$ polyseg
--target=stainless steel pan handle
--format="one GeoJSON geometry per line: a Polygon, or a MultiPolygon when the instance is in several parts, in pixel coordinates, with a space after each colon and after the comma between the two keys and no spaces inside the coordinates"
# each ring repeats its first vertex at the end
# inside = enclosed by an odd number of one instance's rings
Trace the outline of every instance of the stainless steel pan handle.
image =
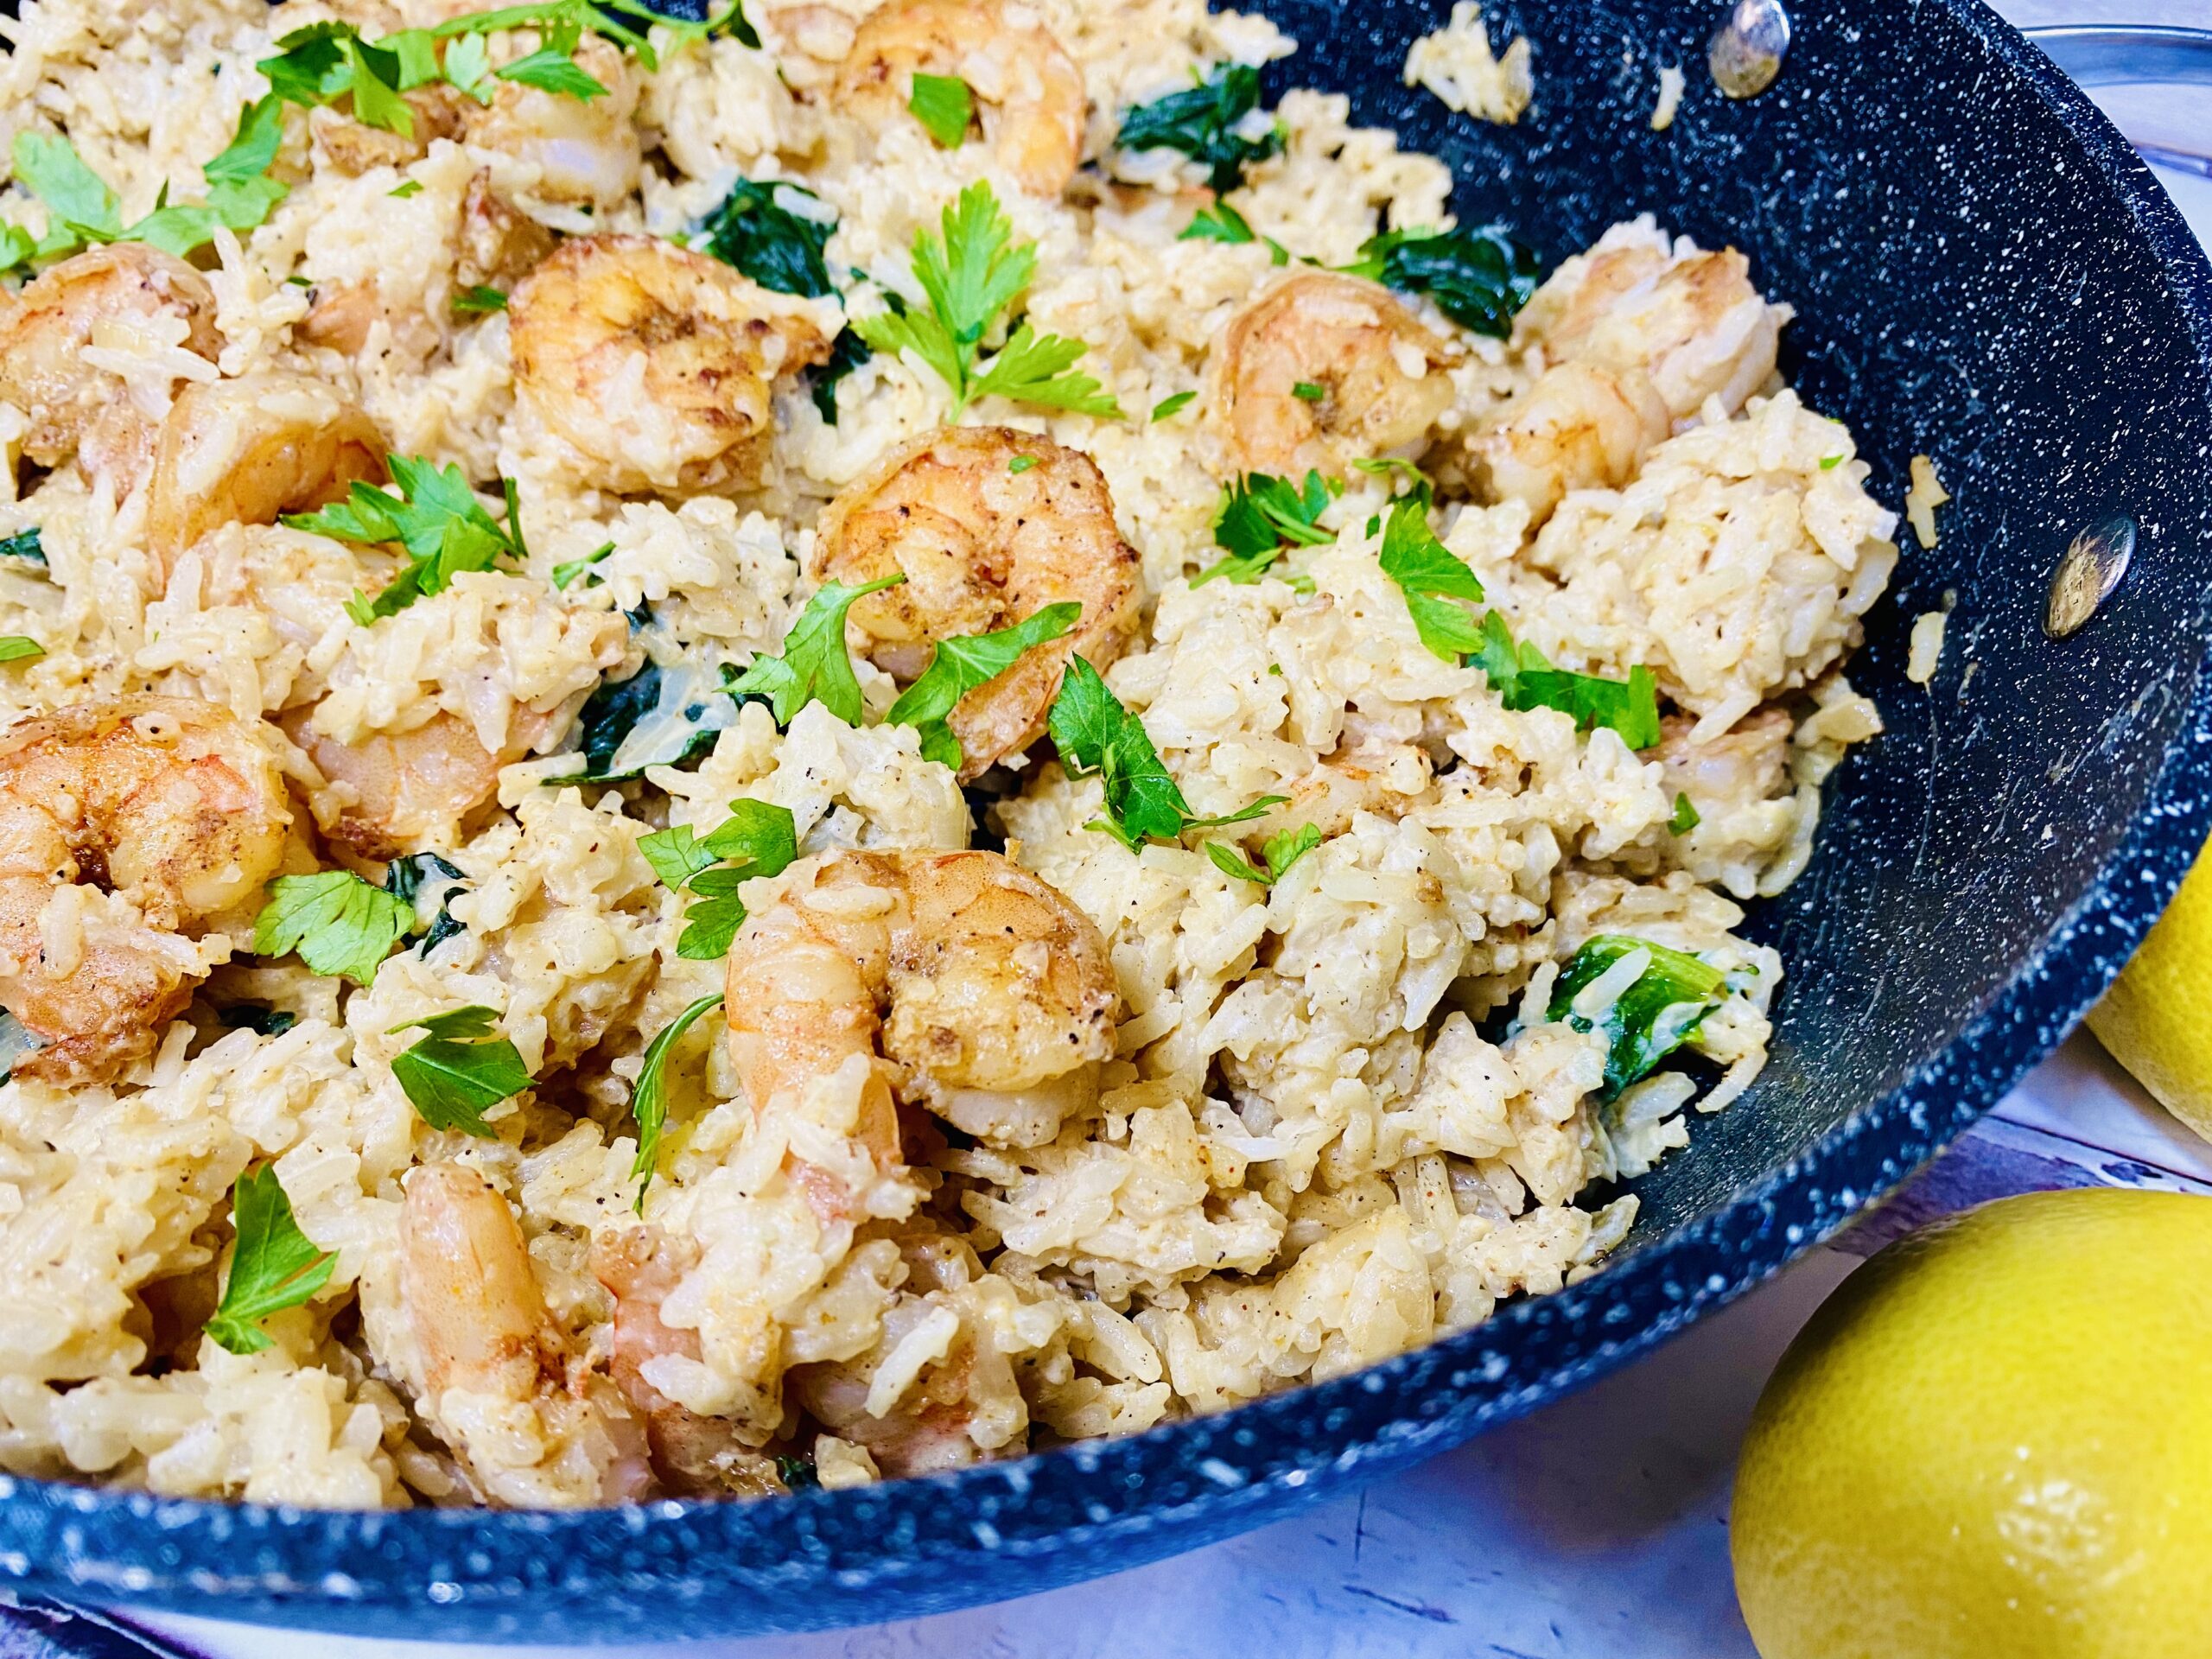
{"type": "MultiPolygon", "coordinates": [[[[2212,86],[2212,30],[2154,25],[2094,24],[2036,28],[2024,31],[2069,77],[2084,89],[2131,84],[2212,86]]],[[[2212,132],[2199,113],[2194,120],[2160,120],[2154,111],[2125,134],[2145,160],[2212,177],[2212,132]]]]}

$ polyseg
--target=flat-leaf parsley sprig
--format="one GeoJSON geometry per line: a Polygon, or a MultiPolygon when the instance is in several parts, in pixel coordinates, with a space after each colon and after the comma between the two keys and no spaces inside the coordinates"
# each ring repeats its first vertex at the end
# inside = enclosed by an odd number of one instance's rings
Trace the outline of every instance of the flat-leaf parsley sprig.
{"type": "Polygon", "coordinates": [[[941,237],[922,230],[915,237],[912,266],[927,304],[912,301],[853,322],[851,326],[874,351],[895,354],[909,352],[943,381],[954,401],[950,418],[956,423],[974,400],[990,396],[1105,418],[1120,418],[1123,411],[1098,380],[1071,367],[1088,349],[1083,341],[1037,334],[1025,318],[989,359],[981,360],[983,339],[1009,305],[1027,289],[1037,262],[1034,244],[1013,242],[1013,226],[987,181],[970,185],[941,215],[941,237]]]}
{"type": "Polygon", "coordinates": [[[1217,842],[1207,842],[1205,850],[1216,867],[1232,878],[1262,886],[1272,886],[1304,856],[1319,846],[1323,837],[1319,826],[1308,823],[1294,830],[1284,830],[1268,837],[1262,847],[1263,867],[1255,867],[1230,847],[1217,842]]]}
{"type": "Polygon", "coordinates": [[[518,496],[512,480],[501,479],[505,510],[504,524],[486,509],[458,464],[441,467],[424,458],[392,455],[387,461],[398,495],[357,480],[350,487],[348,499],[314,512],[283,516],[284,525],[352,543],[404,544],[411,559],[409,566],[374,599],[359,593],[347,600],[348,614],[364,626],[406,607],[417,598],[442,592],[459,574],[489,570],[503,556],[521,563],[528,558],[519,522],[518,496]]]}
{"type": "Polygon", "coordinates": [[[350,871],[333,870],[311,874],[279,876],[270,886],[270,899],[256,920],[252,948],[257,956],[275,957],[296,951],[310,969],[322,976],[342,976],[365,986],[372,983],[378,966],[417,920],[413,900],[378,887],[350,871]]]}
{"type": "Polygon", "coordinates": [[[271,1165],[242,1173],[232,1192],[232,1222],[236,1235],[228,1275],[218,1308],[204,1325],[205,1334],[229,1352],[244,1356],[264,1351],[274,1344],[261,1327],[262,1319],[277,1312],[305,1303],[326,1286],[335,1267],[335,1255],[320,1251],[299,1228],[289,1202],[271,1165]]]}
{"type": "Polygon", "coordinates": [[[785,638],[782,655],[760,654],[743,672],[729,679],[727,688],[733,696],[765,697],[779,728],[787,728],[797,713],[810,702],[819,702],[849,726],[860,727],[866,713],[862,694],[845,644],[845,622],[852,605],[869,594],[904,582],[907,578],[901,573],[855,587],[827,581],[813,594],[785,638]]]}
{"type": "Polygon", "coordinates": [[[725,955],[747,913],[737,890],[747,880],[781,874],[799,855],[795,819],[788,807],[743,798],[729,803],[729,818],[702,838],[688,825],[677,825],[641,836],[638,848],[663,882],[676,892],[689,890],[700,897],[687,911],[677,955],[690,960],[715,960],[725,955]]]}
{"type": "Polygon", "coordinates": [[[1160,757],[1140,719],[1119,702],[1086,658],[1071,657],[1048,719],[1048,729],[1071,777],[1102,774],[1106,816],[1084,826],[1111,835],[1133,851],[1147,840],[1174,841],[1192,829],[1225,826],[1258,818],[1287,798],[1264,796],[1237,812],[1217,817],[1197,817],[1160,757]]]}

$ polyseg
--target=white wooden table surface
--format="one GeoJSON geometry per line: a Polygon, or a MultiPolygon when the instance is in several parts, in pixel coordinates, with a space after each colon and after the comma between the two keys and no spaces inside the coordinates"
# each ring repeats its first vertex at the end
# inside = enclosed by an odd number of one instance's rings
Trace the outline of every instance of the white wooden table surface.
{"type": "MultiPolygon", "coordinates": [[[[1419,1659],[1757,1659],[1733,1603],[1725,1518],[1737,1442],[1766,1374],[1795,1331],[1856,1262],[1842,1250],[1823,1249],[1646,1360],[1580,1394],[1435,1460],[1269,1528],[1153,1566],[1027,1599],[937,1618],[815,1636],[692,1644],[685,1659],[1209,1659],[1264,1650],[1271,1659],[1329,1659],[1382,1654],[1419,1659]]],[[[2165,1118],[2084,1034],[2037,1071],[1938,1168],[1968,1190],[1993,1161],[2040,1157],[2081,1172],[2069,1178],[2212,1187],[2212,1150],[2165,1118]]],[[[2204,0],[1999,0],[1999,9],[2020,25],[2095,19],[2206,23],[2204,0]]],[[[171,1618],[153,1627],[179,1646],[225,1659],[297,1659],[301,1637],[171,1618]]],[[[481,1650],[308,1637],[317,1659],[433,1659],[481,1650]]],[[[2161,175],[2200,235],[2212,242],[2212,178],[2161,175]]],[[[586,1649],[533,1649],[543,1659],[586,1649]]]]}

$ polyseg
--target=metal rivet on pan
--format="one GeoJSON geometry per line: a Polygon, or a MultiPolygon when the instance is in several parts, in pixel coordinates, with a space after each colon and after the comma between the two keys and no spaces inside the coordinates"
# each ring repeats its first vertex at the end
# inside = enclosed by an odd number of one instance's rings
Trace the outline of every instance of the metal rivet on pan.
{"type": "Polygon", "coordinates": [[[2121,513],[2086,525],[2073,539],[2059,563],[2050,587],[2044,630],[2053,639],[2067,639],[2088,623],[2103,601],[2113,592],[2126,575],[2136,547],[2138,527],[2133,518],[2121,513]]]}
{"type": "Polygon", "coordinates": [[[1792,24],[1781,0],[1734,0],[1728,19],[1714,32],[1708,44],[1708,67],[1722,93],[1733,99],[1752,99],[1765,91],[1774,82],[1790,43],[1792,24]]]}

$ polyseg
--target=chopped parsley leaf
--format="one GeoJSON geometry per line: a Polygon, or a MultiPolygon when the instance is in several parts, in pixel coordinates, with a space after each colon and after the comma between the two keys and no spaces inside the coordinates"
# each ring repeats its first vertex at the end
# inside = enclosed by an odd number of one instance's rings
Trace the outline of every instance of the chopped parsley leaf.
{"type": "Polygon", "coordinates": [[[1008,473],[1017,475],[1029,471],[1038,464],[1038,457],[1025,454],[1014,456],[1008,463],[1008,473]]]}
{"type": "Polygon", "coordinates": [[[1155,404],[1151,412],[1150,420],[1155,423],[1167,419],[1193,402],[1198,395],[1195,390],[1185,390],[1170,395],[1155,404]]]}
{"type": "Polygon", "coordinates": [[[1650,669],[1640,664],[1631,667],[1624,682],[1554,668],[1535,646],[1515,642],[1503,618],[1493,610],[1483,619],[1481,639],[1471,658],[1509,709],[1519,712],[1543,706],[1570,714],[1584,731],[1602,726],[1614,729],[1630,749],[1639,750],[1656,745],[1661,736],[1655,678],[1650,669]]]}
{"type": "Polygon", "coordinates": [[[1122,410],[1095,378],[1072,370],[1087,348],[1082,341],[1036,334],[1026,318],[988,362],[978,361],[986,331],[1027,287],[1037,259],[1033,244],[1014,244],[1011,226],[988,183],[978,181],[942,211],[942,237],[918,231],[913,247],[913,272],[927,299],[927,310],[910,302],[849,325],[877,352],[911,353],[944,383],[953,399],[953,423],[978,398],[991,396],[1105,418],[1121,418],[1122,410]]]}
{"type": "Polygon", "coordinates": [[[1318,384],[1306,381],[1294,382],[1292,389],[1294,397],[1304,401],[1319,403],[1325,400],[1328,395],[1325,388],[1318,384]]]}
{"type": "Polygon", "coordinates": [[[1701,816],[1686,792],[1678,791],[1668,823],[1669,833],[1677,836],[1688,834],[1701,823],[1701,816]]]}
{"type": "Polygon", "coordinates": [[[1302,857],[1319,844],[1323,836],[1318,826],[1308,823],[1294,830],[1286,830],[1268,837],[1262,849],[1264,868],[1255,867],[1232,849],[1218,842],[1208,842],[1205,849],[1216,867],[1232,878],[1268,887],[1281,878],[1302,857]]]}
{"type": "Polygon", "coordinates": [[[1223,826],[1258,818],[1287,798],[1265,796],[1236,813],[1208,819],[1193,816],[1178,785],[1164,766],[1140,719],[1118,701],[1085,658],[1072,656],[1048,718],[1048,728],[1069,776],[1080,777],[1096,772],[1102,775],[1107,817],[1084,827],[1109,834],[1133,851],[1147,840],[1175,841],[1190,829],[1223,826]]]}
{"type": "Polygon", "coordinates": [[[253,949],[258,956],[276,957],[296,951],[312,971],[323,976],[342,976],[365,986],[372,984],[378,966],[416,921],[414,904],[375,887],[351,871],[334,870],[312,874],[280,876],[270,885],[270,900],[256,918],[253,949]]]}
{"type": "Polygon", "coordinates": [[[45,655],[44,647],[29,636],[0,635],[0,664],[39,658],[45,655]]]}
{"type": "Polygon", "coordinates": [[[670,1053],[696,1020],[721,1004],[723,996],[719,993],[700,998],[689,1005],[648,1044],[632,1096],[632,1110],[638,1127],[638,1147],[631,1173],[639,1183],[633,1209],[642,1215],[645,1194],[653,1175],[667,1116],[665,1071],[670,1053]]]}
{"type": "Polygon", "coordinates": [[[374,599],[358,593],[347,601],[348,615],[364,627],[408,607],[417,598],[441,593],[461,574],[489,570],[503,556],[521,561],[528,556],[520,532],[518,498],[512,480],[501,480],[507,510],[504,525],[483,506],[458,464],[440,467],[426,459],[393,454],[387,461],[399,495],[357,480],[346,500],[310,513],[283,515],[282,522],[289,527],[358,543],[401,543],[412,563],[374,599]]]}
{"type": "Polygon", "coordinates": [[[507,310],[509,306],[508,296],[497,289],[483,285],[474,285],[464,289],[452,301],[452,309],[457,315],[481,315],[507,310]]]}
{"type": "Polygon", "coordinates": [[[427,1035],[391,1059],[391,1071],[416,1112],[431,1128],[457,1129],[478,1138],[491,1138],[496,1133],[482,1115],[490,1108],[531,1087],[533,1080],[511,1039],[493,1034],[498,1011],[481,1005],[471,1005],[390,1027],[390,1034],[420,1027],[427,1035]]]}
{"type": "Polygon", "coordinates": [[[857,587],[827,582],[812,596],[785,639],[782,656],[760,655],[744,672],[729,680],[727,689],[735,697],[759,696],[766,699],[779,727],[787,728],[792,717],[809,702],[820,702],[848,726],[860,726],[865,712],[863,698],[845,645],[845,621],[851,606],[862,597],[906,581],[903,573],[857,587]]]}
{"type": "MultiPolygon", "coordinates": [[[[1223,489],[1213,524],[1216,543],[1227,555],[1191,579],[1193,588],[1220,577],[1242,585],[1255,582],[1268,573],[1286,545],[1313,546],[1329,543],[1335,537],[1317,524],[1335,492],[1316,470],[1309,470],[1302,488],[1268,474],[1248,474],[1223,489]]],[[[1311,581],[1301,575],[1287,578],[1298,591],[1311,592],[1311,581]]]]}
{"type": "Polygon", "coordinates": [[[918,71],[913,73],[908,108],[941,148],[956,149],[964,141],[974,117],[974,98],[967,81],[957,76],[944,76],[918,71]]]}
{"type": "Polygon", "coordinates": [[[1201,239],[1232,245],[1250,244],[1257,239],[1255,232],[1240,212],[1224,199],[1198,211],[1190,224],[1179,235],[1178,240],[1201,239]]]}
{"type": "Polygon", "coordinates": [[[409,199],[421,193],[423,188],[419,181],[408,179],[388,193],[389,197],[398,199],[409,199]]]}
{"type": "Polygon", "coordinates": [[[959,741],[945,721],[962,697],[1012,668],[1024,653],[1066,635],[1073,627],[1083,608],[1078,602],[1064,601],[1044,607],[1012,627],[979,635],[948,638],[936,642],[929,667],[904,690],[885,715],[885,723],[912,725],[921,732],[923,757],[957,769],[964,760],[959,741]]]}
{"type": "MultiPolygon", "coordinates": [[[[608,541],[581,559],[557,563],[552,570],[551,579],[556,589],[565,590],[594,565],[602,561],[615,550],[616,543],[608,541]]],[[[595,584],[600,579],[594,575],[588,586],[595,584]]]]}
{"type": "Polygon", "coordinates": [[[702,897],[685,912],[686,926],[677,944],[677,956],[690,960],[715,960],[725,956],[747,913],[737,890],[747,880],[779,874],[799,855],[795,821],[791,810],[772,803],[742,798],[729,803],[730,817],[703,838],[697,838],[690,825],[677,825],[642,836],[638,847],[663,883],[676,892],[689,889],[702,897]]]}
{"type": "Polygon", "coordinates": [[[306,1303],[327,1284],[335,1267],[335,1255],[319,1251],[302,1231],[273,1166],[266,1165],[241,1173],[233,1188],[232,1215],[236,1236],[221,1302],[204,1326],[206,1335],[232,1354],[245,1355],[263,1351],[273,1344],[259,1325],[270,1314],[306,1303]]]}
{"type": "Polygon", "coordinates": [[[1425,504],[1409,495],[1394,503],[1383,531],[1379,561],[1382,573],[1401,588],[1420,639],[1435,655],[1455,664],[1482,645],[1484,638],[1474,618],[1457,601],[1480,601],[1484,594],[1480,582],[1466,563],[1443,544],[1428,524],[1425,504]]]}

